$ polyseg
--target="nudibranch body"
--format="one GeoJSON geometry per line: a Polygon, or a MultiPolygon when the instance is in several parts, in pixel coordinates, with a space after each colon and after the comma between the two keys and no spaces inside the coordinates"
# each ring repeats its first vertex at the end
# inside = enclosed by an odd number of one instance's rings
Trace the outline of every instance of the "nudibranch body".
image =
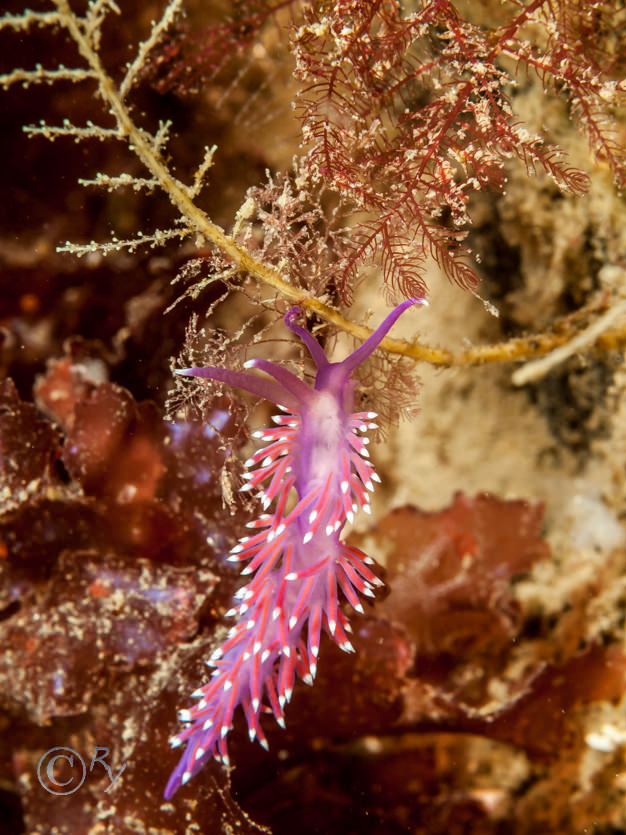
{"type": "Polygon", "coordinates": [[[231,550],[229,560],[246,563],[241,575],[252,575],[250,581],[236,593],[235,605],[227,614],[238,619],[224,642],[207,663],[214,668],[211,679],[192,695],[199,700],[191,708],[180,711],[180,719],[187,726],[170,741],[175,748],[186,742],[186,748],[166,787],[166,799],[198,772],[211,756],[229,764],[226,741],[236,708],[241,705],[248,724],[250,738],[268,747],[259,719],[261,709],[271,710],[278,724],[284,728],[284,708],[291,698],[296,674],[310,685],[316,674],[321,632],[325,631],[345,652],[354,651],[347,634],[352,630],[339,604],[339,592],[358,613],[364,612],[358,595],[373,597],[375,588],[383,584],[368,567],[374,562],[361,551],[339,540],[346,521],[351,523],[359,507],[370,513],[369,495],[379,479],[368,457],[366,430],[376,428],[374,412],[353,412],[355,382],[350,375],[376,348],[401,314],[410,306],[425,303],[424,299],[410,299],[397,306],[370,337],[341,363],[330,363],[318,342],[295,321],[300,311],[295,307],[285,316],[286,325],[304,341],[318,369],[314,388],[287,370],[267,360],[252,359],[243,366],[265,372],[271,379],[213,367],[182,369],[176,374],[219,380],[270,400],[281,409],[272,427],[254,434],[267,444],[246,462],[246,483],[241,490],[257,490],[267,512],[247,525],[253,530],[231,550]],[[296,504],[288,504],[295,490],[296,504]]]}

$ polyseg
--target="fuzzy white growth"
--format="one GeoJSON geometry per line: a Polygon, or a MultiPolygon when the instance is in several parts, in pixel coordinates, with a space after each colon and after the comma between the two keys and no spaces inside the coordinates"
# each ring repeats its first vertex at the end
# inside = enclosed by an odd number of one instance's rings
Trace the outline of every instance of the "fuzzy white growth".
{"type": "MultiPolygon", "coordinates": [[[[153,26],[148,39],[140,44],[137,54],[133,62],[129,66],[119,89],[119,95],[121,99],[124,99],[132,86],[136,81],[142,69],[145,65],[149,53],[158,43],[163,37],[172,24],[174,20],[179,13],[182,6],[182,0],[171,0],[160,20],[153,26]]],[[[195,196],[193,190],[190,195],[195,196]]]]}

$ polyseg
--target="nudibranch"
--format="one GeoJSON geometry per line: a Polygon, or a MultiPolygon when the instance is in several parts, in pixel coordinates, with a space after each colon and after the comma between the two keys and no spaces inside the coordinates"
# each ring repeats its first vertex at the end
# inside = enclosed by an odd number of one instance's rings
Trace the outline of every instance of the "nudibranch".
{"type": "Polygon", "coordinates": [[[374,412],[353,412],[355,381],[352,373],[374,351],[402,313],[411,306],[427,302],[415,297],[399,304],[361,346],[341,362],[329,362],[319,342],[296,322],[301,309],[294,307],[285,316],[286,325],[304,342],[318,370],[313,387],[283,367],[263,359],[250,359],[243,367],[264,372],[267,377],[212,367],[180,369],[176,374],[220,381],[269,400],[282,411],[272,419],[275,425],[253,435],[267,444],[246,462],[246,482],[241,490],[257,490],[266,512],[247,525],[252,531],[235,545],[227,559],[245,564],[241,573],[252,579],[235,594],[234,606],[226,615],[237,619],[226,639],[207,662],[213,669],[211,678],[192,695],[198,702],[178,714],[185,728],[170,740],[173,747],[187,746],[168,783],[164,797],[169,798],[213,757],[229,765],[226,737],[232,727],[234,712],[240,705],[247,721],[250,739],[268,747],[259,717],[262,710],[273,713],[278,726],[284,727],[284,710],[292,695],[296,673],[308,685],[315,679],[322,629],[344,651],[353,652],[348,619],[340,606],[340,594],[359,613],[364,612],[358,595],[371,597],[382,582],[371,570],[372,559],[340,539],[344,526],[360,508],[370,513],[370,495],[379,479],[368,456],[366,430],[376,428],[374,412]]]}

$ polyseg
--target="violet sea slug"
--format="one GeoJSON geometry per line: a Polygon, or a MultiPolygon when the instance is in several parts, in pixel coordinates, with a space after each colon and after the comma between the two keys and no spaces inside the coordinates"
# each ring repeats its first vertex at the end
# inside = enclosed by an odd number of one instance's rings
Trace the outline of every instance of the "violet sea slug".
{"type": "Polygon", "coordinates": [[[207,664],[214,668],[210,680],[192,695],[198,700],[191,708],[180,711],[179,718],[187,726],[170,741],[174,748],[186,742],[186,748],[166,787],[166,799],[198,772],[211,756],[228,764],[226,737],[232,726],[234,710],[241,705],[248,724],[250,738],[268,747],[259,719],[261,709],[272,712],[279,726],[284,727],[284,708],[291,698],[296,673],[309,685],[315,677],[322,628],[345,652],[355,651],[349,639],[350,625],[339,605],[338,590],[358,613],[364,612],[358,595],[373,597],[375,588],[383,584],[368,567],[374,562],[362,552],[340,541],[342,529],[360,507],[370,513],[369,496],[375,481],[380,481],[369,459],[364,432],[374,427],[374,412],[353,412],[355,382],[350,375],[376,348],[398,318],[410,305],[427,303],[422,299],[410,299],[398,305],[359,348],[340,363],[330,363],[318,342],[295,321],[300,309],[293,308],[285,316],[286,325],[304,341],[318,369],[314,388],[280,366],[262,359],[252,359],[243,366],[265,372],[271,379],[213,367],[182,369],[175,373],[221,381],[272,401],[283,413],[273,418],[275,426],[254,434],[268,444],[248,459],[245,490],[257,490],[267,512],[247,525],[253,530],[232,549],[228,560],[246,563],[241,575],[252,575],[249,583],[237,591],[235,605],[227,615],[238,618],[223,645],[215,651],[207,664]]]}

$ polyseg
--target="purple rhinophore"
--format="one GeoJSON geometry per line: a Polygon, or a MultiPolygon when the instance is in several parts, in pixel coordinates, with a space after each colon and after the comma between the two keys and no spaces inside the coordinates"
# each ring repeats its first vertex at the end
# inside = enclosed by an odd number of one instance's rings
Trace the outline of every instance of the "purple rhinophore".
{"type": "Polygon", "coordinates": [[[179,370],[176,374],[215,379],[264,397],[279,406],[283,413],[273,418],[275,426],[254,434],[268,444],[248,459],[245,490],[256,490],[267,512],[247,525],[252,530],[232,550],[228,560],[246,563],[241,575],[251,575],[251,581],[236,593],[234,607],[226,614],[237,619],[224,644],[214,652],[208,663],[214,668],[211,679],[192,695],[199,701],[178,715],[186,727],[170,740],[173,748],[186,743],[186,748],[164,791],[167,800],[213,757],[229,765],[226,741],[236,707],[241,706],[247,720],[250,738],[268,746],[258,717],[263,706],[270,709],[279,725],[284,728],[284,708],[291,698],[296,673],[309,685],[315,677],[322,628],[345,652],[355,651],[347,636],[351,626],[339,606],[338,590],[358,613],[363,611],[358,594],[374,598],[374,589],[382,584],[367,566],[374,562],[359,550],[339,541],[344,522],[352,522],[359,507],[370,513],[369,494],[379,479],[370,461],[363,432],[376,426],[373,412],[352,413],[355,383],[351,374],[376,348],[398,318],[409,306],[427,303],[422,299],[410,299],[395,307],[375,332],[341,363],[330,363],[315,338],[295,322],[300,308],[293,308],[285,316],[286,325],[304,341],[318,369],[313,388],[284,368],[266,360],[252,359],[243,366],[263,371],[272,379],[211,367],[179,370]],[[298,501],[292,506],[287,503],[293,487],[298,501]]]}

